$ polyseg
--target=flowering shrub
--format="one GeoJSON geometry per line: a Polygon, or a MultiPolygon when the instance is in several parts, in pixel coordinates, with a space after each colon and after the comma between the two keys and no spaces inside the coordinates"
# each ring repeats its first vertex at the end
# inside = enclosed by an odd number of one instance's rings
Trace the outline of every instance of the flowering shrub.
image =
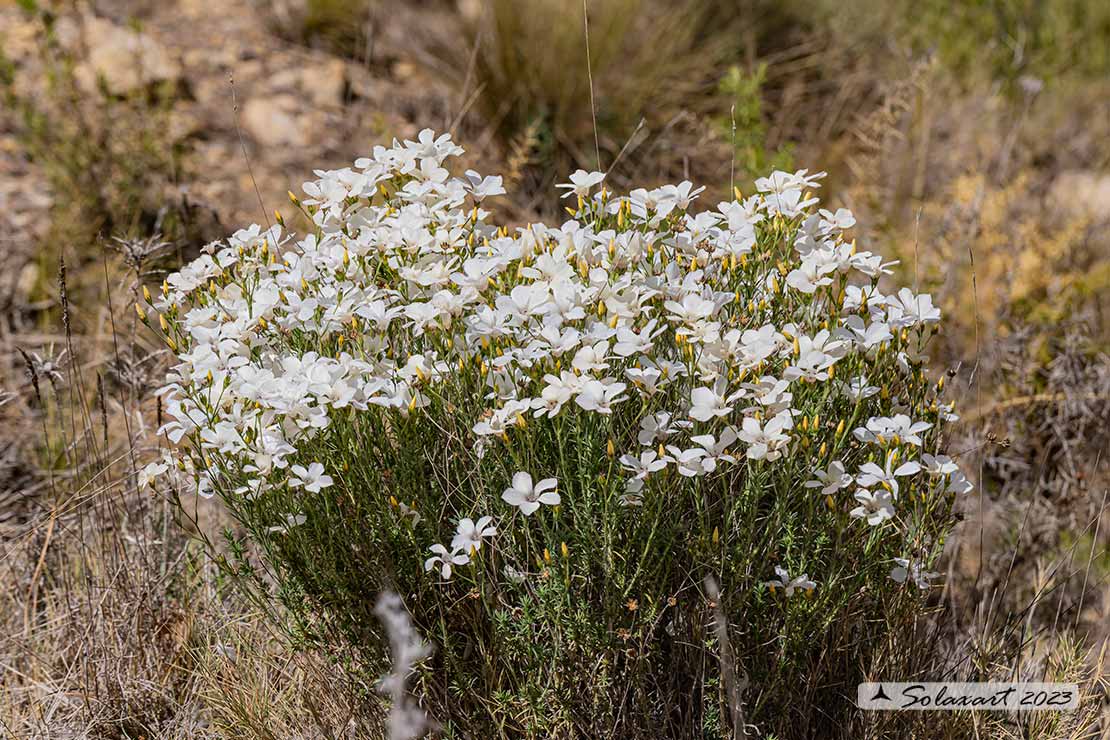
{"type": "MultiPolygon", "coordinates": [[[[307,183],[297,204],[314,228],[299,241],[278,227],[243,229],[172,276],[139,314],[156,318],[177,359],[163,392],[173,457],[147,468],[147,480],[173,469],[199,496],[219,495],[242,524],[273,578],[266,579],[309,636],[352,644],[364,670],[379,671],[386,655],[373,604],[386,587],[399,595],[436,651],[417,666],[416,688],[430,714],[453,736],[716,736],[730,722],[719,658],[727,652],[750,682],[742,697],[746,720],[786,736],[807,731],[792,724],[799,697],[840,696],[920,605],[965,479],[939,448],[952,409],[937,400],[944,383],[927,379],[923,350],[941,317],[928,295],[878,290],[889,265],[848,238],[855,220],[847,210],[817,210],[819,174],[778,172],[757,181],[757,193],[696,214],[691,208],[701,191],[688,182],[617,196],[606,189],[603,174],[578,171],[562,187],[570,219],[560,226],[495,227],[483,204],[504,192],[499,177],[451,176],[445,166],[462,151],[448,138],[427,132],[307,183]],[[729,650],[719,644],[714,613],[728,615],[729,650]],[[712,600],[703,583],[709,576],[720,586],[712,600]]],[[[842,697],[827,710],[833,720],[851,704],[842,697]]]]}

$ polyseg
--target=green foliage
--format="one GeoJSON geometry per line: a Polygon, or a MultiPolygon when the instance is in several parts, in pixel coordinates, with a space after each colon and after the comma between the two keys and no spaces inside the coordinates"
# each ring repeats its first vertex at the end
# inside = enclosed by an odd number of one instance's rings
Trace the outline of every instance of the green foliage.
{"type": "Polygon", "coordinates": [[[734,148],[737,172],[740,178],[738,182],[745,190],[749,188],[758,174],[778,169],[787,170],[793,167],[792,148],[788,145],[772,151],[767,146],[767,126],[764,115],[762,94],[768,66],[761,62],[752,74],[746,73],[738,66],[733,65],[719,83],[718,91],[727,104],[727,113],[717,119],[717,127],[734,148]]]}
{"type": "MultiPolygon", "coordinates": [[[[962,80],[1000,80],[1016,92],[1020,77],[1029,76],[1050,84],[1074,79],[1099,80],[1110,72],[1110,4],[1097,0],[985,0],[981,2],[949,2],[945,0],[899,0],[878,4],[867,2],[817,4],[816,17],[847,45],[873,50],[875,65],[884,63],[877,51],[893,40],[915,54],[937,53],[943,65],[962,80]]],[[[791,8],[793,14],[813,19],[815,7],[807,2],[791,8]]]]}
{"type": "Polygon", "coordinates": [[[322,46],[338,54],[361,59],[365,52],[367,24],[372,6],[372,0],[307,0],[304,5],[298,31],[300,38],[303,42],[313,46],[322,46]]]}

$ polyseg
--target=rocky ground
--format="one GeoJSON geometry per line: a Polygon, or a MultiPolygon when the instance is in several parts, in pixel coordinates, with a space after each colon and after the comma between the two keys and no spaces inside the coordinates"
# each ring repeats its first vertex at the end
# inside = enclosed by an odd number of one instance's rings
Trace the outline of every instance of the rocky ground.
{"type": "MultiPolygon", "coordinates": [[[[85,92],[95,94],[99,85],[111,96],[137,95],[157,82],[175,85],[165,144],[185,148],[184,167],[176,186],[180,194],[215,212],[226,228],[273,218],[273,209],[285,207],[287,190],[297,191],[315,168],[345,165],[383,139],[412,136],[426,126],[446,128],[460,108],[451,91],[394,50],[402,48],[386,29],[376,36],[370,58],[344,58],[285,39],[278,33],[282,19],[246,0],[185,0],[161,3],[99,2],[80,6],[80,12],[63,14],[56,23],[60,44],[77,55],[76,79],[85,92]]],[[[5,245],[10,249],[33,241],[51,201],[42,175],[22,152],[10,114],[0,114],[0,216],[5,245]]],[[[0,4],[0,29],[6,56],[15,63],[16,89],[32,90],[42,80],[38,53],[41,25],[12,4],[0,4]]]]}

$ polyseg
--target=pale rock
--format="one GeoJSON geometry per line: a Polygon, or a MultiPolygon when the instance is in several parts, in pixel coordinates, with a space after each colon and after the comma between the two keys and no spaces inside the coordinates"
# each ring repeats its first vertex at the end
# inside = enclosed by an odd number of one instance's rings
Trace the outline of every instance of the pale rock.
{"type": "Polygon", "coordinates": [[[301,86],[303,91],[315,105],[326,108],[343,106],[344,100],[344,95],[347,83],[346,65],[342,60],[333,58],[320,61],[311,61],[301,70],[301,86]]]}
{"type": "Polygon", "coordinates": [[[79,84],[87,91],[94,91],[98,88],[99,80],[103,79],[109,93],[116,95],[126,94],[156,82],[175,81],[181,76],[181,67],[161,43],[148,34],[124,27],[94,16],[86,16],[81,25],[81,31],[89,56],[78,65],[75,73],[79,84]]]}
{"type": "Polygon", "coordinates": [[[1094,171],[1082,170],[1069,170],[1061,173],[1057,176],[1050,189],[1050,197],[1056,206],[1072,215],[1105,218],[1110,212],[1110,175],[1094,171]]]}
{"type": "Polygon", "coordinates": [[[311,125],[305,117],[298,115],[301,104],[296,96],[289,94],[279,94],[266,97],[254,97],[243,106],[241,120],[243,127],[258,144],[264,147],[302,146],[308,143],[311,125]]]}

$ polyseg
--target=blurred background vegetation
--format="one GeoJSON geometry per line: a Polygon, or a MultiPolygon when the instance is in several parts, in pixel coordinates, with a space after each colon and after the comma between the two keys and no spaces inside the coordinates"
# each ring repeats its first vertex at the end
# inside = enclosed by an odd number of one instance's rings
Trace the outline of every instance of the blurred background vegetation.
{"type": "MultiPolygon", "coordinates": [[[[1023,665],[1097,676],[1110,623],[1106,452],[1110,364],[1107,359],[1110,265],[1110,4],[1101,0],[227,0],[0,0],[0,306],[0,526],[5,574],[0,719],[14,736],[59,737],[64,728],[93,728],[104,737],[220,735],[221,727],[252,737],[348,733],[358,701],[327,694],[328,660],[276,648],[256,608],[239,601],[194,535],[226,525],[219,511],[193,501],[189,517],[135,492],[134,463],[149,451],[162,358],[126,311],[134,294],[213,240],[244,224],[273,219],[314,168],[343,166],[381,141],[431,128],[454,131],[474,169],[505,175],[513,199],[496,206],[509,223],[558,216],[552,185],[575,167],[606,170],[615,189],[690,179],[709,188],[702,197],[711,205],[775,167],[828,170],[823,199],[856,211],[861,241],[901,260],[899,279],[933,293],[948,315],[932,361],[959,389],[964,420],[954,445],[981,485],[950,548],[948,587],[937,598],[937,619],[953,660],[989,669],[1023,665]]],[[[1049,728],[1035,737],[1081,736],[1095,726],[1049,728]]],[[[1106,732],[1104,683],[1092,714],[1106,732]]]]}

